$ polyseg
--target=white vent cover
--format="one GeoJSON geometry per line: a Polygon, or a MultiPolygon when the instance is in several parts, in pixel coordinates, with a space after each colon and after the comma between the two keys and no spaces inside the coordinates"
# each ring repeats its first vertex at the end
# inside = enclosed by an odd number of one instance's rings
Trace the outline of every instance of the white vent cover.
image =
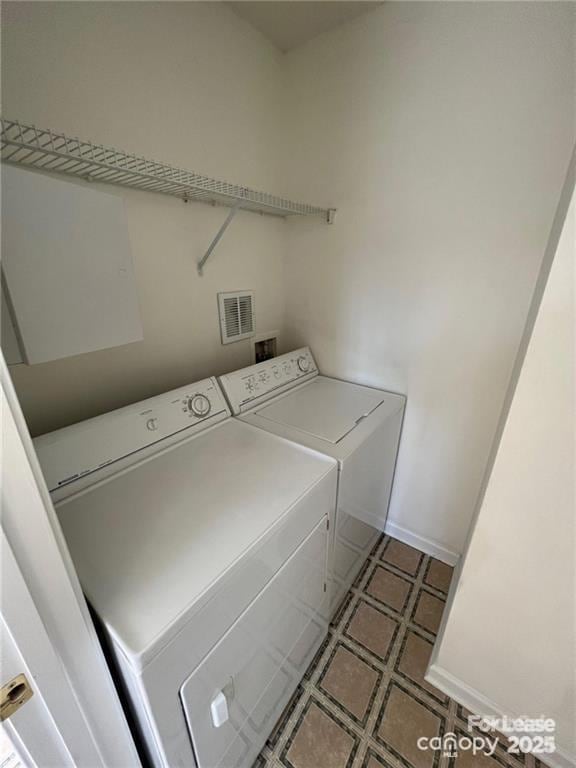
{"type": "Polygon", "coordinates": [[[218,293],[218,299],[222,344],[227,344],[254,336],[255,332],[254,311],[254,291],[237,291],[237,292],[218,293]]]}

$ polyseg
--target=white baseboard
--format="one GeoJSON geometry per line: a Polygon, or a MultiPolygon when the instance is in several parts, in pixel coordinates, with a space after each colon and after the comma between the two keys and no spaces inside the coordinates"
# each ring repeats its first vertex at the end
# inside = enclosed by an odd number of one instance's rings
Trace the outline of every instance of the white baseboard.
{"type": "MultiPolygon", "coordinates": [[[[428,682],[438,688],[450,697],[475,714],[493,717],[501,717],[516,718],[521,715],[507,711],[474,689],[470,687],[433,662],[424,677],[428,682]]],[[[558,746],[553,754],[535,755],[551,768],[576,768],[576,756],[572,756],[565,750],[558,746]]]]}
{"type": "Polygon", "coordinates": [[[459,554],[446,548],[433,540],[423,537],[388,520],[385,526],[385,533],[396,539],[425,553],[451,566],[455,566],[458,562],[460,558],[459,554]]]}

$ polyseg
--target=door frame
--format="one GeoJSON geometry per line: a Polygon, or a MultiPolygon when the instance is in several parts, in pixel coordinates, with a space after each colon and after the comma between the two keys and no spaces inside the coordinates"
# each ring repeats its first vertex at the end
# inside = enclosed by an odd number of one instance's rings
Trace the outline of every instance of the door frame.
{"type": "Polygon", "coordinates": [[[49,639],[3,530],[0,533],[0,545],[2,553],[2,582],[3,586],[0,625],[1,637],[2,683],[24,673],[34,695],[2,724],[24,765],[50,765],[72,768],[80,761],[90,765],[99,765],[100,757],[64,670],[49,639]]]}
{"type": "MultiPolygon", "coordinates": [[[[74,697],[68,712],[49,709],[56,727],[65,740],[76,764],[97,768],[138,768],[141,764],[106,662],[45,482],[36,455],[3,355],[0,355],[2,442],[1,466],[2,492],[2,529],[8,545],[2,555],[8,558],[12,555],[51,645],[68,681],[74,697]]],[[[10,584],[4,583],[3,590],[10,589],[10,584]]]]}

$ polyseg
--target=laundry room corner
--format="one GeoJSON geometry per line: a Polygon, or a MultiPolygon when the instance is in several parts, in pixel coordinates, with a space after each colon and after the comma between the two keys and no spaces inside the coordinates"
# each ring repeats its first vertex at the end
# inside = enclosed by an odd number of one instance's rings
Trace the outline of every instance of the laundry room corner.
{"type": "Polygon", "coordinates": [[[576,768],[576,603],[574,349],[576,126],[576,1],[363,0],[0,0],[1,111],[0,118],[0,360],[1,768],[576,768]]]}

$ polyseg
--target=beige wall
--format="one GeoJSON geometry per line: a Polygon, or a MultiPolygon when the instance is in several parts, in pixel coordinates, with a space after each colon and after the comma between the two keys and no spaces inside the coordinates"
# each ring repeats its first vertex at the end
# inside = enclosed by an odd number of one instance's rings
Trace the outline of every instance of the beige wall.
{"type": "MultiPolygon", "coordinates": [[[[280,54],[222,3],[12,3],[2,4],[2,113],[227,180],[272,192],[278,189],[278,86],[280,54]]],[[[258,330],[281,329],[283,310],[283,252],[285,221],[240,212],[211,258],[201,279],[194,266],[224,219],[227,210],[139,192],[124,192],[145,334],[144,342],[31,367],[19,366],[11,370],[32,434],[38,434],[198,379],[250,363],[249,342],[220,345],[216,293],[223,290],[254,289],[258,330]]]]}
{"type": "Polygon", "coordinates": [[[511,716],[549,716],[557,720],[557,743],[562,752],[553,758],[553,764],[576,764],[576,606],[573,598],[576,581],[574,469],[575,381],[575,314],[576,205],[573,201],[543,297],[483,503],[478,516],[432,671],[435,681],[451,680],[462,691],[470,690],[493,704],[493,710],[511,716]]]}
{"type": "Polygon", "coordinates": [[[292,223],[286,264],[288,341],[294,345],[310,342],[325,373],[407,393],[408,405],[389,520],[415,535],[416,546],[432,542],[456,554],[462,551],[503,398],[574,139],[574,3],[390,3],[295,50],[286,59],[291,154],[286,168],[287,194],[303,188],[312,199],[327,200],[339,209],[335,226],[324,229],[292,223]]]}

